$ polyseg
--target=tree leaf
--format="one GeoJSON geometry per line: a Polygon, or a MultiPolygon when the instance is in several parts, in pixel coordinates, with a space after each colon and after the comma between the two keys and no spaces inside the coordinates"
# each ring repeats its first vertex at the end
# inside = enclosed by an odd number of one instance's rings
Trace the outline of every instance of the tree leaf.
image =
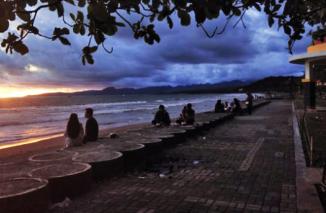
{"type": "Polygon", "coordinates": [[[58,17],[62,17],[64,14],[64,8],[61,2],[56,4],[56,8],[58,16],[58,17]]]}
{"type": "Polygon", "coordinates": [[[88,64],[94,64],[94,60],[92,56],[93,55],[87,54],[89,55],[85,55],[86,60],[88,64]]]}
{"type": "Polygon", "coordinates": [[[72,13],[69,14],[72,20],[75,21],[76,21],[76,18],[74,14],[72,13]]]}
{"type": "Polygon", "coordinates": [[[71,45],[70,41],[68,39],[64,37],[60,37],[62,36],[58,37],[58,38],[62,44],[67,45],[71,45]]]}
{"type": "Polygon", "coordinates": [[[191,21],[191,17],[190,16],[186,11],[180,10],[178,12],[178,17],[179,15],[181,25],[186,26],[190,25],[191,21]]]}
{"type": "Polygon", "coordinates": [[[173,23],[172,19],[168,16],[167,18],[167,22],[169,26],[170,29],[174,28],[173,27],[173,23]]]}
{"type": "Polygon", "coordinates": [[[28,47],[21,41],[16,41],[18,42],[14,42],[12,46],[14,50],[22,55],[24,55],[28,53],[29,51],[28,47]]]}
{"type": "Polygon", "coordinates": [[[274,20],[272,15],[269,15],[268,18],[268,23],[269,27],[272,27],[274,23],[274,20]]]}
{"type": "Polygon", "coordinates": [[[93,46],[89,48],[89,52],[92,53],[96,52],[98,48],[97,46],[93,46]]]}
{"type": "Polygon", "coordinates": [[[29,6],[35,6],[37,4],[37,0],[28,0],[26,1],[29,6]]]}
{"type": "Polygon", "coordinates": [[[29,13],[27,12],[23,9],[19,9],[18,8],[19,12],[16,12],[17,16],[22,20],[26,22],[29,22],[31,18],[29,13]]]}
{"type": "Polygon", "coordinates": [[[9,27],[9,21],[5,19],[1,18],[0,19],[0,32],[2,33],[6,31],[9,27]]]}

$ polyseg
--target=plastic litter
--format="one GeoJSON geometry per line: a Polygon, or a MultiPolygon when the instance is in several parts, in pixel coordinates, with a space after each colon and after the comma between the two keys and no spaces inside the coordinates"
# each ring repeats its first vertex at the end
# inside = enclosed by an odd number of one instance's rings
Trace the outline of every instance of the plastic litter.
{"type": "Polygon", "coordinates": [[[194,162],[193,160],[193,165],[197,165],[201,162],[197,160],[196,160],[194,162]]]}
{"type": "Polygon", "coordinates": [[[50,209],[59,208],[64,208],[68,207],[71,203],[72,201],[67,197],[61,202],[60,202],[53,204],[50,208],[50,209]]]}
{"type": "Polygon", "coordinates": [[[167,176],[164,174],[159,174],[160,179],[161,178],[165,178],[167,176]]]}

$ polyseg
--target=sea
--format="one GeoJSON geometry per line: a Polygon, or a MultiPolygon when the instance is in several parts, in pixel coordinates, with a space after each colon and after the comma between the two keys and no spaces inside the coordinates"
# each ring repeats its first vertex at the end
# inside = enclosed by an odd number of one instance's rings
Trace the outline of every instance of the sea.
{"type": "Polygon", "coordinates": [[[14,99],[8,99],[0,100],[0,146],[11,144],[37,141],[62,135],[65,129],[67,121],[71,113],[77,113],[82,123],[85,125],[84,110],[89,107],[94,109],[94,116],[97,120],[101,129],[112,127],[117,127],[131,124],[144,123],[150,123],[159,105],[164,104],[172,118],[177,117],[180,113],[184,105],[191,102],[196,112],[212,111],[217,100],[232,102],[233,98],[237,98],[242,101],[246,98],[246,94],[175,94],[161,95],[96,95],[62,96],[36,96],[14,99]]]}

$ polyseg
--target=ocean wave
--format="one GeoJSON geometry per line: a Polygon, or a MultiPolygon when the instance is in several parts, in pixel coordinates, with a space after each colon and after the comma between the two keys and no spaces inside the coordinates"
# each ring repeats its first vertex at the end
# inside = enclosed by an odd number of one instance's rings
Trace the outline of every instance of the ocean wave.
{"type": "Polygon", "coordinates": [[[122,109],[118,109],[104,110],[96,111],[95,116],[97,115],[110,114],[114,114],[123,113],[139,111],[141,112],[144,111],[144,112],[150,110],[156,109],[158,107],[156,106],[152,106],[148,107],[142,107],[136,108],[122,109]]]}
{"type": "Polygon", "coordinates": [[[92,108],[104,107],[113,106],[125,106],[139,104],[145,104],[149,102],[145,101],[123,101],[121,102],[99,103],[85,104],[74,105],[60,106],[44,106],[38,107],[40,106],[35,106],[8,108],[0,108],[0,113],[6,112],[15,113],[19,112],[38,111],[38,112],[42,111],[46,111],[48,112],[62,110],[66,111],[67,110],[71,111],[71,109],[76,109],[80,108],[84,109],[89,107],[92,108]]]}

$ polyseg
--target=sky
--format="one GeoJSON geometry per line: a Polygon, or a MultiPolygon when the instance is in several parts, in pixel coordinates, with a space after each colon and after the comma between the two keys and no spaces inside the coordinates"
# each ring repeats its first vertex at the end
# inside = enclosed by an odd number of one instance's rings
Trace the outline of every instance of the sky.
{"type": "MultiPolygon", "coordinates": [[[[244,18],[246,29],[240,24],[234,29],[231,22],[225,32],[212,38],[208,38],[201,29],[194,24],[187,27],[180,26],[178,19],[174,18],[174,27],[171,31],[165,22],[156,23],[156,30],[161,37],[161,43],[150,46],[141,40],[135,40],[129,29],[121,29],[115,36],[107,38],[106,43],[107,48],[113,47],[113,53],[109,54],[100,49],[94,56],[95,64],[83,66],[81,62],[81,48],[87,44],[87,39],[74,35],[69,35],[72,46],[63,46],[57,41],[53,42],[39,37],[28,37],[26,41],[31,52],[23,57],[18,54],[8,55],[1,48],[0,55],[0,97],[9,97],[50,92],[70,92],[91,89],[100,89],[111,86],[120,88],[125,87],[131,87],[136,88],[149,86],[202,84],[207,83],[215,83],[234,80],[257,80],[268,76],[291,75],[303,75],[303,67],[298,65],[292,65],[288,63],[287,38],[282,31],[268,27],[266,17],[262,14],[250,10],[244,18]]],[[[52,12],[44,11],[39,14],[36,24],[45,34],[51,34],[53,26],[63,26],[52,12]]],[[[303,53],[311,41],[307,35],[303,40],[297,43],[294,49],[294,53],[303,53]]],[[[205,23],[206,28],[211,31],[217,26],[221,29],[224,22],[223,18],[205,23]]],[[[14,22],[12,28],[16,26],[14,22]]]]}

